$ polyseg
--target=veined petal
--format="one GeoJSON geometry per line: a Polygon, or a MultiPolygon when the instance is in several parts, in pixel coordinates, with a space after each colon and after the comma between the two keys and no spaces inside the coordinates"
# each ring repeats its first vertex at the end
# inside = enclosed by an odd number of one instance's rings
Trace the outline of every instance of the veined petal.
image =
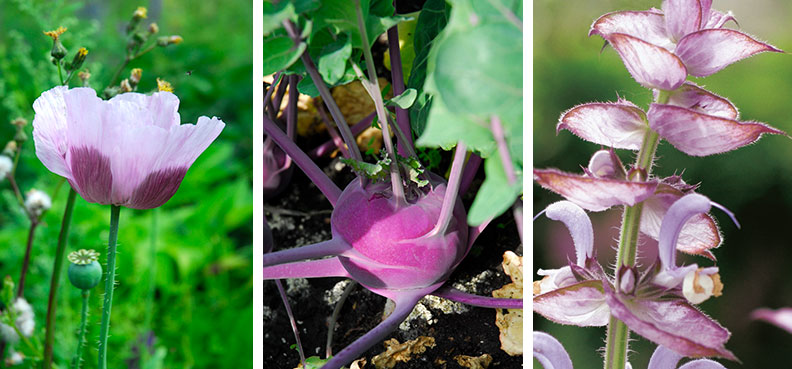
{"type": "Polygon", "coordinates": [[[180,116],[178,112],[179,100],[173,93],[164,91],[154,93],[150,96],[138,93],[125,93],[117,95],[107,102],[115,109],[122,111],[124,106],[128,109],[132,109],[130,116],[134,117],[138,125],[153,125],[167,130],[180,124],[180,116]]]}
{"type": "Polygon", "coordinates": [[[603,282],[599,280],[590,280],[557,289],[534,297],[533,302],[533,311],[554,322],[561,324],[581,326],[603,326],[608,323],[610,316],[609,308],[605,301],[605,295],[603,291],[603,282]]]}
{"type": "Polygon", "coordinates": [[[694,76],[701,77],[710,75],[733,63],[759,53],[767,51],[778,52],[782,51],[766,43],[760,42],[741,32],[730,29],[706,29],[686,35],[679,41],[674,53],[683,61],[688,73],[694,76]]]}
{"type": "MultiPolygon", "coordinates": [[[[663,346],[659,345],[654,352],[646,369],[676,369],[678,363],[682,358],[683,356],[663,346]]],[[[725,369],[725,367],[719,363],[708,359],[697,359],[689,362],[678,368],[681,369],[725,369]]]]}
{"type": "MultiPolygon", "coordinates": [[[[713,218],[708,214],[697,214],[689,219],[680,232],[676,246],[676,250],[686,253],[701,255],[714,260],[714,256],[710,250],[719,247],[722,241],[718,226],[713,218]]],[[[665,184],[660,184],[657,189],[655,195],[644,201],[643,210],[641,216],[641,232],[657,240],[660,234],[661,223],[671,205],[685,194],[685,193],[665,184]]]]}
{"type": "Polygon", "coordinates": [[[566,129],[583,139],[598,144],[616,148],[635,150],[640,149],[644,135],[648,127],[645,112],[630,102],[624,99],[614,103],[589,103],[576,106],[562,114],[557,125],[557,132],[566,129]]]}
{"type": "Polygon", "coordinates": [[[67,150],[67,136],[66,109],[62,94],[69,88],[62,86],[58,86],[43,93],[33,104],[35,114],[32,126],[36,155],[46,168],[54,173],[69,179],[73,177],[65,158],[67,150]]]}
{"type": "Polygon", "coordinates": [[[687,109],[675,106],[658,104],[652,104],[648,113],[648,118],[652,129],[678,149],[692,156],[705,156],[730,151],[752,143],[759,139],[762,134],[784,134],[784,132],[764,124],[756,122],[743,122],[700,113],[687,109]]]}
{"type": "Polygon", "coordinates": [[[665,23],[663,15],[655,11],[619,11],[606,14],[597,19],[592,25],[588,36],[596,34],[606,39],[613,33],[619,33],[631,36],[672,51],[675,46],[666,33],[665,23]]]}
{"type": "Polygon", "coordinates": [[[617,205],[627,205],[631,206],[648,198],[653,194],[658,184],[656,181],[642,182],[634,182],[623,180],[584,176],[567,173],[554,169],[534,169],[534,178],[542,187],[559,194],[574,203],[589,211],[601,211],[617,205]]]}
{"type": "Polygon", "coordinates": [[[704,89],[690,82],[685,82],[681,87],[670,93],[668,104],[683,107],[693,111],[706,114],[729,119],[738,119],[739,114],[737,108],[727,99],[704,89]]]}
{"type": "Polygon", "coordinates": [[[573,369],[571,358],[560,342],[549,334],[543,332],[533,331],[533,355],[541,364],[546,369],[573,369]]]}
{"type": "Polygon", "coordinates": [[[563,222],[568,229],[573,239],[576,252],[576,262],[578,266],[585,266],[585,260],[592,257],[593,253],[593,244],[594,240],[593,229],[590,219],[582,208],[569,201],[559,201],[548,206],[545,210],[545,215],[550,219],[563,222]]]}
{"type": "Polygon", "coordinates": [[[655,88],[665,90],[674,90],[684,82],[687,76],[687,71],[685,65],[680,58],[664,48],[625,34],[613,33],[608,36],[607,40],[619,54],[625,66],[636,81],[646,88],[655,88]]]}
{"type": "Polygon", "coordinates": [[[730,336],[730,332],[706,315],[681,299],[669,299],[657,301],[649,300],[631,299],[623,295],[615,293],[609,285],[603,284],[607,303],[613,315],[627,325],[630,329],[653,342],[666,347],[684,356],[697,357],[717,356],[734,360],[738,359],[723,346],[730,336]]]}
{"type": "Polygon", "coordinates": [[[765,308],[755,310],[751,315],[752,319],[756,319],[765,321],[785,330],[790,333],[792,333],[792,308],[781,308],[777,310],[773,310],[765,308]]]}
{"type": "Polygon", "coordinates": [[[667,32],[674,41],[678,41],[686,35],[692,32],[698,31],[701,27],[707,21],[711,4],[711,0],[707,1],[697,0],[664,0],[661,7],[665,17],[665,23],[667,32]]]}

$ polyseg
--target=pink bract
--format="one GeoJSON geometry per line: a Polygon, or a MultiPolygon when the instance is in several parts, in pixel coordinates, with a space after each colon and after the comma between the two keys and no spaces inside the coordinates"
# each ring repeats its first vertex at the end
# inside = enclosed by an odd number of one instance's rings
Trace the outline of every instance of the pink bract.
{"type": "Polygon", "coordinates": [[[179,99],[170,92],[157,92],[150,96],[136,93],[121,94],[107,101],[101,100],[91,88],[69,88],[60,86],[44,92],[34,103],[33,134],[37,156],[50,171],[66,178],[75,190],[88,202],[117,205],[137,209],[147,209],[161,206],[174,195],[189,167],[220,133],[226,124],[216,118],[199,117],[197,124],[181,124],[178,110],[179,99]]]}

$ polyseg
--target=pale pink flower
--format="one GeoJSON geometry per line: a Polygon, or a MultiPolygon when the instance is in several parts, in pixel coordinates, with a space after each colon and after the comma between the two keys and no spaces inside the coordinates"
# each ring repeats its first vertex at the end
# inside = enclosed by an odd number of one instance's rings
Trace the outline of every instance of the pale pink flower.
{"type": "Polygon", "coordinates": [[[201,116],[196,124],[181,124],[178,110],[179,99],[170,92],[157,92],[150,96],[137,93],[123,93],[105,102],[97,97],[95,91],[89,88],[68,88],[60,86],[45,92],[34,102],[33,134],[37,156],[50,171],[66,178],[75,190],[88,202],[117,205],[138,209],[147,209],[161,206],[174,195],[189,167],[220,133],[225,125],[220,119],[201,116]]]}

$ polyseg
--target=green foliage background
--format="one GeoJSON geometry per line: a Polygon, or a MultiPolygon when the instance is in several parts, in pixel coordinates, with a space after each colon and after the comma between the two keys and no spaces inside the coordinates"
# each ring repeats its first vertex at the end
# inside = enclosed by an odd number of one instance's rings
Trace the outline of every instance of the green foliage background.
{"type": "MultiPolygon", "coordinates": [[[[689,183],[702,183],[699,192],[734,211],[742,224],[740,231],[721,213],[715,210],[724,238],[723,246],[714,250],[725,287],[723,296],[703,303],[699,306],[733,333],[727,346],[743,363],[720,361],[729,368],[759,368],[778,367],[781,353],[787,353],[792,342],[792,335],[768,324],[750,320],[750,312],[758,308],[792,306],[792,270],[789,266],[792,256],[787,230],[792,214],[792,140],[782,136],[765,136],[757,144],[724,154],[702,158],[688,157],[665,142],[660,144],[655,174],[665,176],[684,171],[683,178],[689,183]]],[[[587,37],[589,26],[599,15],[618,10],[644,10],[661,5],[661,1],[590,0],[551,1],[534,1],[534,70],[533,153],[535,168],[553,167],[577,173],[600,146],[580,140],[566,131],[555,134],[555,126],[561,113],[578,104],[594,101],[615,101],[618,95],[646,108],[651,100],[651,93],[633,81],[612,47],[599,52],[604,43],[600,37],[587,37]]],[[[766,122],[787,132],[792,132],[789,110],[792,91],[792,57],[788,54],[766,54],[741,61],[710,77],[693,79],[699,84],[730,100],[740,109],[741,119],[766,122]]],[[[779,0],[750,1],[714,0],[713,8],[723,11],[733,10],[742,30],[787,51],[792,50],[792,39],[787,27],[792,15],[792,3],[779,0]]],[[[560,326],[534,314],[535,329],[547,331],[557,337],[569,351],[576,368],[601,368],[605,329],[560,326]]],[[[534,268],[560,268],[572,252],[571,240],[561,224],[541,218],[534,222],[534,268]]],[[[591,215],[595,226],[595,240],[600,262],[610,268],[613,262],[621,210],[613,209],[591,215]]],[[[630,360],[634,368],[645,368],[656,345],[633,333],[630,360]]],[[[534,185],[534,214],[561,197],[534,185]]],[[[656,243],[646,239],[639,248],[639,261],[645,265],[654,261],[656,243]]],[[[686,257],[680,262],[713,265],[703,258],[686,257]]],[[[620,149],[623,162],[634,162],[634,154],[620,149]]]]}
{"type": "MultiPolygon", "coordinates": [[[[61,38],[70,59],[80,46],[90,50],[85,66],[92,72],[91,86],[101,92],[124,57],[124,28],[137,6],[148,7],[148,22],[158,22],[161,35],[178,34],[185,38],[181,44],[155,50],[130,64],[122,78],[135,66],[144,69],[139,92],[156,90],[156,76],[171,82],[181,101],[180,113],[183,122],[195,122],[200,115],[218,116],[228,125],[217,140],[193,164],[176,195],[157,211],[156,253],[153,260],[150,255],[153,211],[121,209],[118,268],[109,345],[109,367],[228,368],[251,368],[252,348],[252,139],[252,2],[142,1],[138,2],[9,0],[0,3],[0,145],[13,138],[13,130],[7,122],[20,116],[33,121],[32,102],[44,91],[58,84],[57,69],[48,61],[52,41],[41,33],[64,25],[69,29],[61,38]],[[147,330],[145,319],[151,313],[151,329],[156,337],[154,361],[138,362],[147,330]],[[146,304],[151,273],[156,264],[154,304],[146,304]]],[[[36,337],[43,341],[44,319],[55,247],[68,189],[61,178],[49,172],[36,158],[31,135],[32,127],[27,125],[29,140],[24,146],[17,179],[23,192],[33,187],[51,194],[54,203],[37,232],[25,293],[36,313],[36,337]]],[[[7,180],[0,182],[0,276],[19,277],[29,223],[16,202],[7,180]]],[[[109,222],[109,207],[85,202],[78,195],[67,249],[93,248],[102,253],[100,260],[104,264],[109,222]]],[[[65,368],[75,350],[80,304],[79,292],[68,283],[65,267],[58,302],[55,361],[65,368]]],[[[84,368],[95,368],[103,284],[93,290],[84,368]]]]}

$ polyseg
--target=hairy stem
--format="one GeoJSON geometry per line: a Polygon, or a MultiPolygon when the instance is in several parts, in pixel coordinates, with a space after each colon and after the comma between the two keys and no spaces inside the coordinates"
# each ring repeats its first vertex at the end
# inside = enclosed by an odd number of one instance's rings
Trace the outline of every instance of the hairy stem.
{"type": "Polygon", "coordinates": [[[90,294],[90,290],[82,290],[82,304],[80,326],[78,337],[77,347],[75,356],[73,360],[72,369],[79,369],[82,361],[82,349],[84,345],[85,341],[85,336],[88,317],[88,310],[90,294]]]}
{"type": "MultiPolygon", "coordinates": [[[[620,234],[617,254],[616,271],[623,266],[631,266],[635,265],[638,241],[640,232],[640,225],[643,203],[639,203],[633,206],[625,206],[620,234]]],[[[605,369],[624,369],[626,365],[629,336],[629,330],[623,322],[611,316],[608,326],[606,340],[605,369]]],[[[650,174],[659,140],[658,134],[647,128],[635,165],[639,170],[638,178],[631,178],[635,180],[647,180],[650,174]]],[[[670,93],[666,91],[659,91],[656,102],[662,104],[667,103],[670,93]]],[[[618,279],[615,284],[618,285],[618,279]]]]}
{"type": "Polygon", "coordinates": [[[107,369],[107,343],[109,331],[110,320],[115,279],[115,264],[120,208],[119,206],[111,205],[111,215],[107,259],[107,272],[105,283],[105,293],[101,320],[99,342],[98,369],[107,369]]]}
{"type": "MultiPolygon", "coordinates": [[[[405,91],[405,85],[400,50],[398,30],[397,26],[392,26],[387,32],[391,69],[391,74],[393,90],[393,95],[397,96],[401,94],[405,91]]],[[[398,143],[398,148],[400,155],[405,156],[406,148],[413,149],[414,145],[412,139],[412,135],[409,118],[409,114],[407,110],[397,106],[395,109],[397,125],[406,135],[404,142],[400,136],[398,143]]]]}
{"type": "Polygon", "coordinates": [[[47,308],[43,368],[47,369],[51,368],[53,355],[55,320],[57,292],[59,287],[61,273],[63,266],[70,225],[76,196],[76,191],[72,188],[70,188],[58,238],[53,269],[51,279],[47,308]]]}
{"type": "Polygon", "coordinates": [[[309,157],[292,141],[279,129],[275,123],[266,116],[263,116],[264,122],[263,127],[266,134],[273,139],[284,152],[290,157],[321,191],[332,205],[336,203],[342,192],[309,157]]]}
{"type": "MultiPolygon", "coordinates": [[[[151,219],[149,245],[149,273],[148,277],[149,283],[146,297],[144,322],[142,331],[144,335],[150,334],[154,313],[154,302],[156,286],[157,263],[156,262],[157,247],[158,221],[160,208],[158,207],[151,210],[151,219]]],[[[149,350],[145,349],[140,352],[147,363],[150,358],[149,350]]]]}
{"type": "MultiPolygon", "coordinates": [[[[362,78],[360,79],[364,86],[368,85],[367,90],[374,102],[376,110],[382,131],[383,141],[390,159],[394,164],[398,163],[395,150],[390,135],[387,113],[384,106],[376,73],[373,56],[372,56],[365,24],[363,18],[360,0],[355,0],[355,4],[358,29],[361,35],[363,46],[363,54],[367,67],[368,81],[362,78]]],[[[396,205],[406,205],[406,200],[404,190],[399,171],[399,165],[390,165],[391,184],[394,198],[396,205]]]]}

